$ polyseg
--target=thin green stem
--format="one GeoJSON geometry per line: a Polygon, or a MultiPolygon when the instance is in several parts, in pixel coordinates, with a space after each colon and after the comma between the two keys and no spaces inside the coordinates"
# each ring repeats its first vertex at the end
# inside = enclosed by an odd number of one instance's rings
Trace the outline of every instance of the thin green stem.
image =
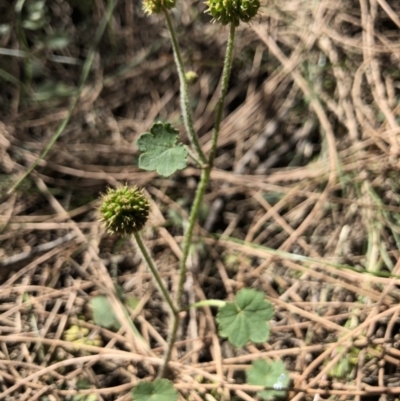
{"type": "Polygon", "coordinates": [[[22,23],[22,12],[26,0],[18,0],[15,6],[16,16],[16,21],[17,35],[19,39],[21,45],[25,52],[27,56],[24,60],[24,83],[27,88],[29,88],[31,84],[33,67],[32,66],[32,61],[31,54],[28,43],[22,23]]]}
{"type": "Polygon", "coordinates": [[[105,16],[102,19],[97,29],[92,46],[83,66],[76,96],[73,99],[68,109],[68,114],[61,122],[56,131],[41,154],[18,181],[6,192],[9,194],[15,190],[21,183],[36,167],[39,163],[47,154],[53,146],[65,129],[78,103],[85,84],[89,75],[96,53],[97,47],[112,16],[114,9],[118,3],[119,0],[109,0],[105,16]]]}
{"type": "Polygon", "coordinates": [[[158,287],[169,306],[173,315],[178,315],[179,311],[172,299],[163,281],[147,248],[143,241],[141,236],[139,232],[135,232],[133,235],[140,250],[142,255],[148,266],[158,286],[158,287]]]}
{"type": "MultiPolygon", "coordinates": [[[[216,121],[212,139],[212,148],[210,154],[208,165],[206,164],[202,172],[190,213],[188,227],[185,233],[183,243],[183,253],[179,265],[179,278],[176,299],[178,310],[185,310],[183,303],[183,293],[187,270],[187,261],[189,254],[193,233],[204,194],[208,184],[215,156],[218,137],[229,80],[233,51],[233,47],[235,32],[235,25],[231,24],[223,70],[220,96],[217,107],[216,121]]],[[[187,117],[190,113],[186,81],[184,76],[184,72],[178,46],[168,13],[164,9],[171,35],[177,67],[181,82],[181,94],[185,90],[181,106],[183,115],[187,117]]],[[[163,377],[167,368],[171,355],[173,346],[175,342],[180,321],[179,314],[174,315],[174,320],[168,340],[168,346],[164,356],[164,362],[159,373],[159,377],[163,377]]],[[[199,157],[203,162],[204,154],[199,152],[199,157]]],[[[197,150],[201,152],[201,148],[194,145],[197,150]]],[[[190,118],[191,129],[194,129],[190,118]]],[[[197,135],[192,137],[197,140],[197,135]]],[[[192,132],[188,129],[188,133],[192,132]]]]}
{"type": "MultiPolygon", "coordinates": [[[[186,263],[189,253],[192,235],[203,196],[209,180],[211,170],[208,166],[202,173],[199,185],[198,185],[194,201],[189,218],[189,223],[188,228],[185,234],[183,248],[183,254],[179,266],[179,280],[176,301],[179,310],[184,310],[183,305],[183,291],[186,275],[187,268],[186,263]]],[[[162,365],[158,374],[160,378],[164,377],[172,352],[172,349],[175,343],[180,321],[180,316],[177,314],[173,316],[172,327],[168,337],[167,348],[165,352],[162,365]]]]}
{"type": "Polygon", "coordinates": [[[180,316],[181,315],[177,314],[172,316],[173,320],[171,330],[168,337],[167,343],[167,347],[163,357],[163,364],[162,364],[158,373],[158,378],[163,378],[166,376],[166,372],[168,367],[168,363],[171,357],[173,346],[174,346],[180,322],[180,316]]]}
{"type": "Polygon", "coordinates": [[[206,167],[202,172],[200,180],[196,192],[194,201],[192,205],[191,211],[189,217],[189,223],[186,232],[184,236],[182,256],[180,260],[179,269],[179,278],[176,298],[176,302],[179,309],[182,309],[183,303],[183,290],[186,279],[187,263],[187,259],[189,254],[193,232],[197,219],[198,214],[201,204],[209,179],[211,171],[210,167],[206,167]]]}
{"type": "Polygon", "coordinates": [[[234,23],[231,23],[230,28],[230,32],[228,40],[223,69],[222,75],[222,79],[220,92],[220,96],[218,101],[217,108],[215,124],[214,129],[212,135],[212,141],[208,164],[212,167],[214,162],[217,147],[217,143],[220,129],[220,125],[222,120],[225,98],[227,93],[231,69],[235,31],[236,27],[234,23]]]}
{"type": "Polygon", "coordinates": [[[188,86],[186,80],[184,67],[176,35],[167,9],[162,9],[165,16],[170,36],[173,49],[174,57],[177,68],[180,84],[180,96],[182,116],[187,133],[191,143],[196,152],[198,157],[203,164],[207,164],[207,160],[200,146],[197,135],[194,129],[192,118],[192,114],[190,106],[188,86]]]}
{"type": "Polygon", "coordinates": [[[224,103],[228,86],[232,60],[235,31],[235,26],[232,22],[230,29],[230,34],[228,40],[222,75],[222,79],[220,97],[218,101],[215,127],[213,132],[212,143],[212,147],[209,160],[209,165],[203,170],[189,217],[189,225],[184,237],[183,248],[183,254],[180,262],[179,275],[179,279],[176,302],[181,309],[183,300],[182,301],[183,288],[186,278],[186,267],[194,228],[204,193],[208,184],[215,155],[220,125],[222,118],[224,103]]]}

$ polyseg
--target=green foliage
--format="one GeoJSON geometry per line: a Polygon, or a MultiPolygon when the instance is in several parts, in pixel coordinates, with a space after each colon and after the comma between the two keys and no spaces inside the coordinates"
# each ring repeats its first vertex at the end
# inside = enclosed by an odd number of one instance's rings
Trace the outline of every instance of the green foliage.
{"type": "MultiPolygon", "coordinates": [[[[114,310],[107,297],[102,295],[91,298],[89,305],[92,311],[93,321],[99,326],[110,329],[117,330],[121,327],[121,324],[114,312],[114,310]]],[[[126,297],[119,292],[118,286],[116,286],[117,295],[122,305],[122,310],[124,314],[125,322],[129,325],[133,335],[146,347],[149,347],[132,321],[129,315],[127,308],[135,309],[139,301],[134,297],[126,297]]],[[[72,341],[76,343],[83,343],[91,345],[100,345],[101,337],[96,337],[93,341],[89,342],[85,339],[72,341]]]]}
{"type": "Polygon", "coordinates": [[[68,86],[61,82],[55,82],[47,80],[42,83],[35,86],[35,91],[31,97],[32,100],[37,101],[46,101],[58,98],[71,96],[75,92],[75,88],[68,86]]]}
{"type": "MultiPolygon", "coordinates": [[[[124,186],[116,189],[109,189],[102,197],[102,203],[99,209],[100,220],[109,232],[120,235],[134,235],[141,253],[171,310],[172,323],[169,329],[168,348],[158,376],[163,378],[176,340],[182,312],[188,309],[183,297],[188,257],[200,255],[203,244],[201,238],[196,242],[191,238],[199,216],[208,206],[202,201],[209,181],[217,147],[218,134],[223,115],[225,98],[228,88],[232,59],[235,28],[241,21],[248,22],[256,15],[260,6],[260,0],[210,0],[206,2],[215,21],[231,25],[222,77],[210,152],[208,157],[203,153],[192,119],[189,95],[186,87],[198,79],[197,74],[192,71],[185,72],[176,37],[169,15],[166,11],[175,6],[175,0],[143,0],[143,9],[149,14],[164,12],[172,43],[183,95],[181,101],[183,120],[192,147],[191,153],[203,170],[185,231],[179,270],[179,280],[175,303],[172,299],[138,233],[146,224],[150,210],[150,202],[137,187],[124,186]]],[[[204,300],[192,306],[217,306],[219,310],[216,318],[221,336],[227,338],[236,347],[243,347],[250,341],[257,343],[267,341],[270,332],[269,321],[273,315],[273,308],[262,292],[249,289],[238,291],[234,303],[217,300],[204,300]]],[[[139,168],[149,171],[156,171],[160,176],[168,177],[187,166],[188,147],[178,142],[179,132],[169,123],[157,122],[136,141],[140,153],[139,168]]],[[[34,42],[36,53],[30,51],[24,30],[44,30],[49,21],[48,10],[45,0],[17,0],[15,8],[20,16],[19,32],[20,40],[25,46],[29,76],[35,73],[35,59],[37,53],[47,54],[54,50],[63,49],[69,45],[69,37],[61,33],[48,34],[43,40],[34,42]]],[[[57,97],[75,95],[67,115],[39,159],[44,157],[63,131],[73,113],[89,75],[96,52],[104,31],[110,22],[116,2],[111,0],[108,4],[106,15],[99,25],[93,44],[83,68],[79,87],[76,91],[60,83],[48,81],[35,87],[34,100],[47,100],[57,97]]],[[[128,308],[135,309],[140,301],[134,297],[125,297],[121,288],[117,287],[117,295],[120,301],[125,320],[120,323],[108,298],[103,295],[93,297],[89,303],[95,324],[108,329],[117,330],[128,322],[135,336],[141,338],[128,313],[128,308]]],[[[273,389],[259,392],[259,396],[265,399],[282,394],[290,379],[282,362],[256,361],[248,372],[249,384],[259,384],[273,389]]],[[[141,382],[130,392],[134,401],[177,401],[178,394],[171,381],[164,379],[157,379],[152,382],[141,382]]],[[[64,340],[77,344],[102,346],[101,335],[91,338],[91,331],[75,323],[63,335],[64,340]]],[[[80,11],[87,20],[94,2],[90,0],[67,0],[74,11],[80,11]]],[[[77,395],[69,397],[75,401],[93,401],[98,398],[95,394],[77,395]]],[[[236,255],[230,262],[232,270],[240,263],[236,255]]],[[[181,217],[170,214],[171,220],[175,218],[182,225],[181,217]]],[[[82,381],[82,388],[89,388],[90,383],[82,381]]]]}
{"type": "MultiPolygon", "coordinates": [[[[330,357],[334,358],[337,354],[342,353],[342,354],[338,361],[329,369],[328,374],[331,378],[332,377],[339,379],[345,379],[343,378],[351,379],[352,373],[357,365],[359,357],[360,350],[356,347],[352,347],[344,352],[346,347],[342,346],[338,346],[330,357]]],[[[356,314],[352,314],[343,327],[352,330],[359,326],[359,322],[358,318],[356,314]]],[[[366,354],[364,359],[369,360],[369,354],[366,354]]],[[[326,360],[324,366],[328,364],[330,360],[326,360]]]]}
{"type": "Polygon", "coordinates": [[[91,299],[89,304],[92,310],[93,315],[93,319],[96,325],[109,329],[113,329],[118,330],[121,326],[113,311],[113,310],[106,296],[100,295],[91,299]]]}
{"type": "Polygon", "coordinates": [[[242,254],[238,252],[226,252],[223,254],[223,258],[224,264],[227,270],[233,272],[237,272],[239,269],[241,265],[250,265],[251,261],[249,257],[247,257],[242,254]]]}
{"type": "Polygon", "coordinates": [[[290,378],[282,361],[274,361],[270,362],[260,359],[253,362],[251,367],[247,372],[247,383],[253,385],[258,385],[266,387],[267,389],[258,392],[257,395],[264,400],[269,400],[274,397],[283,397],[285,394],[285,390],[289,384],[290,378]]]}
{"type": "Polygon", "coordinates": [[[126,296],[128,297],[124,297],[124,301],[126,306],[133,310],[135,310],[138,305],[140,301],[137,297],[133,296],[126,296]]]}
{"type": "Polygon", "coordinates": [[[139,158],[139,167],[148,171],[157,171],[157,173],[165,177],[168,177],[177,171],[185,168],[187,164],[187,158],[188,152],[185,146],[177,142],[178,138],[178,131],[174,129],[170,123],[165,123],[157,122],[150,128],[150,132],[142,134],[136,143],[139,149],[142,153],[139,158]]]}
{"type": "MultiPolygon", "coordinates": [[[[74,395],[66,398],[66,401],[98,401],[98,396],[95,394],[81,395],[83,394],[76,394],[74,395]]],[[[77,390],[81,390],[85,389],[86,390],[91,388],[91,384],[89,380],[86,378],[79,378],[76,383],[77,390]]]]}
{"type": "Polygon", "coordinates": [[[152,382],[142,382],[137,385],[131,392],[132,398],[135,401],[177,401],[178,397],[178,393],[173,386],[172,382],[166,379],[157,379],[152,382]]]}
{"type": "MultiPolygon", "coordinates": [[[[30,30],[38,30],[45,26],[50,20],[47,14],[48,13],[48,9],[46,5],[46,1],[42,0],[36,0],[28,3],[25,9],[24,17],[22,23],[23,28],[30,30]]],[[[24,2],[18,1],[16,5],[16,10],[20,10],[19,9],[24,2]]]]}
{"type": "MultiPolygon", "coordinates": [[[[328,375],[335,378],[340,379],[348,378],[351,373],[356,366],[358,361],[358,357],[360,352],[361,351],[353,346],[348,353],[344,354],[334,366],[328,371],[328,375]]],[[[335,351],[339,353],[344,350],[344,346],[338,346],[335,351]]],[[[329,361],[329,360],[324,363],[325,366],[329,361]]]]}
{"type": "Polygon", "coordinates": [[[54,33],[49,35],[46,35],[45,39],[44,37],[41,43],[44,47],[50,50],[59,50],[63,49],[69,45],[70,41],[70,37],[63,33],[54,33]]]}
{"type": "Polygon", "coordinates": [[[227,337],[232,344],[237,347],[243,347],[249,340],[257,344],[268,340],[270,330],[268,321],[273,317],[274,310],[272,305],[266,300],[262,292],[245,288],[236,293],[235,302],[227,302],[224,306],[219,309],[216,319],[219,326],[219,334],[223,337],[227,337]]]}
{"type": "Polygon", "coordinates": [[[273,206],[280,201],[283,197],[283,193],[279,192],[266,192],[261,196],[272,206],[273,206]]]}
{"type": "MultiPolygon", "coordinates": [[[[214,19],[225,25],[231,24],[222,76],[221,88],[212,140],[212,148],[207,158],[203,152],[193,125],[187,85],[197,79],[197,75],[190,71],[186,73],[171,19],[166,10],[174,6],[176,0],[143,0],[143,9],[149,14],[164,12],[172,44],[181,87],[181,106],[184,124],[192,147],[191,154],[203,168],[201,177],[191,209],[182,246],[182,255],[179,265],[179,279],[176,298],[176,303],[172,300],[151,256],[144,244],[138,229],[133,234],[143,258],[147,264],[159,289],[170,308],[173,322],[170,327],[168,346],[157,379],[152,382],[141,382],[130,392],[134,401],[177,401],[178,395],[171,382],[163,378],[165,374],[180,324],[180,312],[189,308],[184,303],[183,296],[188,256],[199,253],[198,245],[192,241],[193,231],[199,216],[216,153],[218,135],[223,114],[225,97],[227,93],[232,59],[235,28],[241,21],[248,22],[256,15],[260,6],[260,0],[208,0],[209,11],[214,19]]],[[[273,307],[266,299],[262,292],[245,288],[236,294],[234,303],[220,300],[203,300],[194,304],[190,307],[217,306],[219,310],[216,318],[221,337],[226,337],[236,347],[245,346],[248,342],[261,343],[268,340],[270,329],[269,322],[274,312],[273,307]]],[[[157,172],[161,176],[167,177],[186,167],[189,149],[178,141],[179,132],[169,123],[155,122],[149,131],[141,135],[136,143],[140,152],[139,167],[144,170],[157,172]]],[[[272,388],[258,393],[264,399],[284,393],[283,389],[289,383],[289,377],[282,363],[270,363],[259,361],[254,363],[248,374],[249,382],[272,388]]],[[[126,196],[122,194],[115,195],[114,191],[110,190],[103,198],[103,203],[100,209],[101,219],[109,231],[117,232],[116,215],[120,214],[125,230],[132,225],[130,221],[125,222],[123,218],[133,210],[131,202],[120,200],[126,196]]],[[[101,326],[117,327],[116,320],[106,297],[97,297],[91,300],[94,321],[101,326]]],[[[181,216],[170,213],[170,218],[176,224],[181,222],[181,216]]],[[[132,299],[132,307],[136,306],[137,299],[132,299]]]]}
{"type": "Polygon", "coordinates": [[[9,24],[4,23],[0,24],[0,39],[4,36],[8,34],[11,30],[11,25],[9,24]]]}

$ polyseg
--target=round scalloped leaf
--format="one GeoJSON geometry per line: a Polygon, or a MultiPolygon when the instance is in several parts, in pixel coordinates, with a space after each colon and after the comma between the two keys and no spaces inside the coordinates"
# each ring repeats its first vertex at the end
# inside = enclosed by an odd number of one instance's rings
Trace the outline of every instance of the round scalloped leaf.
{"type": "Polygon", "coordinates": [[[178,393],[174,387],[172,382],[166,379],[157,379],[152,382],[146,382],[144,381],[138,384],[131,392],[132,397],[134,401],[178,401],[178,393]]]}
{"type": "Polygon", "coordinates": [[[188,152],[186,147],[181,143],[177,143],[178,137],[178,131],[169,123],[164,123],[157,122],[150,128],[150,132],[142,134],[136,143],[139,149],[142,153],[139,158],[139,168],[149,171],[155,171],[162,176],[168,177],[178,170],[184,169],[187,165],[187,160],[188,152]]]}
{"type": "Polygon", "coordinates": [[[268,361],[260,359],[253,362],[251,368],[246,373],[247,379],[247,383],[253,385],[265,386],[267,389],[257,392],[257,395],[264,400],[269,400],[275,397],[285,397],[286,389],[290,381],[289,375],[282,361],[268,361]]]}
{"type": "Polygon", "coordinates": [[[246,288],[238,292],[235,298],[235,302],[227,302],[224,306],[219,309],[216,319],[219,326],[219,333],[222,337],[226,337],[235,347],[243,347],[249,341],[256,343],[261,343],[268,340],[270,331],[269,325],[268,321],[273,317],[274,310],[272,304],[266,300],[262,292],[246,288]]]}

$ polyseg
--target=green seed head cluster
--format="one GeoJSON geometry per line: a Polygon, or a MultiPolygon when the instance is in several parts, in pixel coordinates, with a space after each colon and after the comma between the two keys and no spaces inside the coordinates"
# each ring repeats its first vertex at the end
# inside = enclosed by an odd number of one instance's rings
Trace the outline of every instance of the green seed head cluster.
{"type": "Polygon", "coordinates": [[[143,9],[148,15],[161,13],[163,9],[171,9],[175,6],[176,0],[143,0],[143,9]]]}
{"type": "Polygon", "coordinates": [[[255,17],[259,9],[260,5],[260,0],[208,0],[204,3],[209,7],[207,11],[212,15],[214,21],[217,21],[224,25],[232,23],[237,27],[241,21],[248,22],[255,17]]]}
{"type": "Polygon", "coordinates": [[[106,194],[102,195],[102,202],[99,208],[100,220],[108,232],[124,236],[128,236],[141,230],[145,225],[148,220],[150,208],[150,204],[148,200],[144,195],[142,190],[139,190],[136,186],[130,187],[126,185],[115,189],[109,188],[106,194]]]}

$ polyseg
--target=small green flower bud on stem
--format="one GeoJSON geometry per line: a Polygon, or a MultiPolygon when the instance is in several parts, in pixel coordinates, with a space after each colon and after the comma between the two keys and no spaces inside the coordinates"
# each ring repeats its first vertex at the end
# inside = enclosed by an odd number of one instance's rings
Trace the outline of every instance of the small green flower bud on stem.
{"type": "Polygon", "coordinates": [[[199,77],[197,73],[193,71],[187,71],[185,74],[185,78],[188,84],[193,84],[197,82],[199,77]]]}

